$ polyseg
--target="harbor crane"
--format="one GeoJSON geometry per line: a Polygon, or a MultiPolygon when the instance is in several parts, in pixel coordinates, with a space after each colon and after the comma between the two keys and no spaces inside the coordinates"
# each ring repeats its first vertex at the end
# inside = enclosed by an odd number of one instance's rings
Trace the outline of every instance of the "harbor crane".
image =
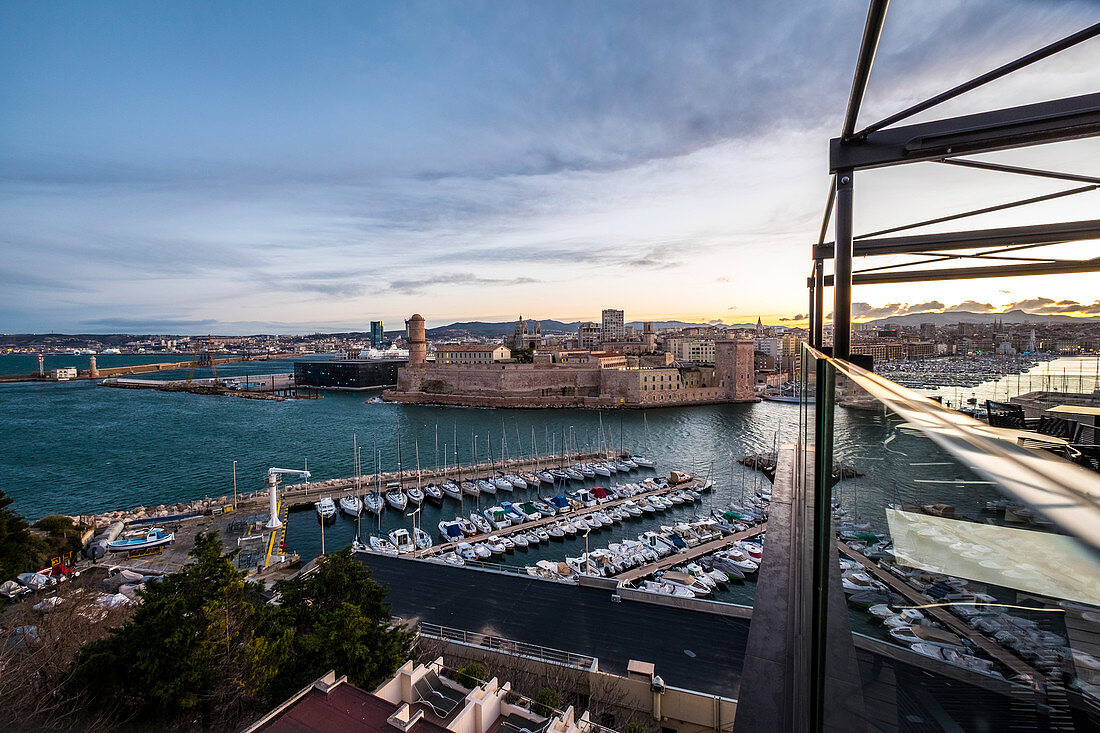
{"type": "Polygon", "coordinates": [[[266,482],[269,489],[270,517],[268,522],[265,526],[269,529],[276,529],[282,526],[282,523],[278,516],[277,495],[277,487],[280,475],[292,475],[300,478],[307,479],[311,477],[310,471],[306,470],[278,468],[273,467],[268,470],[267,475],[266,482]]]}

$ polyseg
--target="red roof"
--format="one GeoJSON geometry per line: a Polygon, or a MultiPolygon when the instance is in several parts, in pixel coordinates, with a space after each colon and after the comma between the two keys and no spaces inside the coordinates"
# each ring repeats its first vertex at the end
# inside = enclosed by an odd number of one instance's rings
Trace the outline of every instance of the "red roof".
{"type": "MultiPolygon", "coordinates": [[[[265,725],[259,730],[281,733],[305,733],[325,731],[377,732],[395,733],[399,730],[388,723],[388,718],[400,707],[348,683],[341,683],[329,689],[327,693],[315,687],[265,725]]],[[[411,729],[410,733],[449,733],[447,729],[421,718],[411,729]]]]}

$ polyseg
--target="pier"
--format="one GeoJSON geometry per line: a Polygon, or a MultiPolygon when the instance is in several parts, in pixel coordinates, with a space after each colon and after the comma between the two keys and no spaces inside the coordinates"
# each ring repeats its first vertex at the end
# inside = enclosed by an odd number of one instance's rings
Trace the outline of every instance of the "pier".
{"type": "Polygon", "coordinates": [[[671,567],[685,563],[728,547],[740,540],[757,536],[767,531],[767,521],[761,524],[733,534],[698,545],[660,559],[656,562],[634,568],[613,577],[622,583],[630,583],[671,567]]]}
{"type": "MultiPolygon", "coordinates": [[[[373,490],[379,483],[384,491],[390,483],[399,483],[402,489],[419,484],[438,483],[449,480],[475,480],[489,478],[504,472],[522,472],[555,468],[579,462],[602,461],[607,459],[607,453],[574,453],[564,458],[527,458],[483,463],[445,470],[427,469],[416,470],[406,470],[349,477],[324,481],[281,486],[279,490],[280,499],[291,509],[312,505],[323,497],[342,492],[354,492],[357,486],[361,492],[373,490]]],[[[268,495],[266,489],[248,494],[247,499],[252,506],[266,508],[268,495]]]]}
{"type": "MultiPolygon", "coordinates": [[[[697,489],[700,485],[697,479],[676,485],[640,493],[630,497],[609,500],[591,507],[576,509],[566,514],[558,514],[530,521],[495,531],[462,538],[461,543],[477,543],[493,537],[506,537],[519,532],[526,533],[532,529],[558,522],[565,518],[572,518],[610,509],[629,501],[643,499],[650,496],[660,495],[688,489],[697,489]]],[[[412,557],[424,557],[454,551],[459,542],[447,542],[427,549],[408,553],[412,557]]]]}

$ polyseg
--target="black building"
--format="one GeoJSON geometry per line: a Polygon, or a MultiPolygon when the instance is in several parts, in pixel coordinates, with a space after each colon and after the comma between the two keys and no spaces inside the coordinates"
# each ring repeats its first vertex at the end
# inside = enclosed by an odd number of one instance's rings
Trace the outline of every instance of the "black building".
{"type": "Polygon", "coordinates": [[[398,369],[406,364],[407,360],[387,360],[298,361],[294,364],[295,385],[302,387],[356,390],[396,385],[398,369]]]}

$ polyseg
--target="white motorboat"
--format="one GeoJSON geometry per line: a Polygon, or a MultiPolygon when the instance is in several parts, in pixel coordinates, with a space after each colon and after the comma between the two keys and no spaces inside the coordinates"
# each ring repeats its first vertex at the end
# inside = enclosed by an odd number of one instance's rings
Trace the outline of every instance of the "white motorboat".
{"type": "Polygon", "coordinates": [[[503,477],[515,489],[524,489],[528,488],[528,482],[523,478],[514,474],[509,474],[503,477]]]}
{"type": "Polygon", "coordinates": [[[497,556],[505,554],[506,548],[499,538],[491,537],[485,540],[482,544],[488,548],[492,555],[497,555],[497,556]]]}
{"type": "Polygon", "coordinates": [[[696,594],[690,589],[684,586],[666,582],[645,580],[638,589],[647,592],[677,597],[688,598],[695,598],[696,594]]]}
{"type": "Polygon", "coordinates": [[[433,541],[430,535],[419,527],[415,527],[413,532],[415,544],[418,550],[426,550],[433,546],[433,541]]]}
{"type": "Polygon", "coordinates": [[[596,474],[594,470],[590,464],[577,464],[573,469],[578,471],[586,478],[595,478],[596,474]]]}
{"type": "MultiPolygon", "coordinates": [[[[142,535],[134,537],[116,539],[107,543],[107,552],[127,552],[139,550],[146,550],[169,545],[174,541],[174,534],[161,528],[152,528],[142,535]]],[[[331,514],[335,516],[335,506],[331,514]]]]}
{"type": "Polygon", "coordinates": [[[359,517],[363,508],[362,500],[358,497],[350,494],[340,498],[339,503],[339,510],[352,517],[359,517]]]}
{"type": "Polygon", "coordinates": [[[315,508],[318,515],[321,520],[326,521],[333,519],[336,515],[337,511],[336,505],[333,501],[331,497],[325,497],[315,503],[315,508]]]}
{"type": "Polygon", "coordinates": [[[398,553],[396,546],[386,537],[382,536],[371,536],[368,541],[371,551],[378,554],[397,555],[398,553]]]}
{"type": "Polygon", "coordinates": [[[647,531],[637,536],[637,540],[650,549],[656,552],[659,556],[664,557],[678,550],[675,546],[655,531],[647,531]]]}
{"type": "Polygon", "coordinates": [[[512,538],[505,536],[500,536],[495,538],[498,542],[504,546],[506,551],[510,552],[514,551],[516,546],[514,541],[512,538]]]}
{"type": "Polygon", "coordinates": [[[621,462],[626,465],[628,469],[633,470],[639,468],[639,464],[634,460],[628,456],[623,458],[622,458],[621,462]]]}
{"type": "Polygon", "coordinates": [[[546,530],[550,539],[564,539],[565,533],[559,524],[548,524],[546,530]]]}
{"type": "Polygon", "coordinates": [[[535,500],[528,503],[533,507],[543,516],[554,516],[556,513],[555,509],[545,502],[539,500],[535,500]]]}
{"type": "Polygon", "coordinates": [[[437,504],[441,503],[444,496],[442,489],[434,484],[427,484],[423,489],[426,498],[431,501],[437,504]]]}
{"type": "Polygon", "coordinates": [[[655,468],[655,462],[645,457],[639,456],[632,456],[631,460],[639,467],[643,467],[652,469],[655,468]]]}
{"type": "Polygon", "coordinates": [[[439,522],[438,526],[440,534],[444,542],[453,542],[462,539],[464,535],[460,527],[457,522],[450,522],[445,520],[439,522]]]}
{"type": "Polygon", "coordinates": [[[872,616],[881,620],[894,616],[897,613],[886,604],[876,604],[869,607],[867,610],[872,616]]]}
{"type": "Polygon", "coordinates": [[[413,487],[406,490],[406,495],[409,501],[417,506],[421,506],[425,498],[425,494],[423,490],[417,487],[413,487]]]}
{"type": "Polygon", "coordinates": [[[653,504],[650,503],[648,499],[644,498],[637,503],[638,508],[645,514],[653,514],[657,511],[653,504]]]}
{"type": "Polygon", "coordinates": [[[493,527],[485,517],[476,512],[472,512],[469,517],[471,521],[481,533],[489,533],[493,531],[493,527]]]}
{"type": "Polygon", "coordinates": [[[885,590],[886,586],[871,577],[866,573],[862,571],[857,571],[844,574],[841,579],[843,591],[850,594],[865,591],[873,590],[878,591],[885,590]]]}
{"type": "Polygon", "coordinates": [[[512,523],[504,509],[499,506],[494,506],[487,509],[483,510],[483,514],[486,518],[493,526],[496,530],[501,530],[511,526],[512,523]]]}
{"type": "Polygon", "coordinates": [[[640,517],[643,513],[641,509],[633,500],[628,500],[618,507],[632,517],[640,517]]]}
{"type": "Polygon", "coordinates": [[[595,474],[604,477],[610,477],[612,472],[610,468],[606,464],[602,463],[595,463],[590,466],[595,474]]]}
{"type": "Polygon", "coordinates": [[[529,531],[524,534],[530,546],[536,546],[540,544],[541,540],[539,536],[535,531],[529,531]]]}
{"type": "Polygon", "coordinates": [[[460,516],[455,518],[455,523],[459,526],[461,533],[467,536],[473,536],[479,533],[478,527],[468,519],[467,519],[460,516]]]}
{"type": "Polygon", "coordinates": [[[558,528],[566,535],[573,537],[577,532],[577,527],[567,520],[563,520],[554,525],[558,528]]]}
{"type": "Polygon", "coordinates": [[[408,500],[404,493],[398,488],[389,489],[385,494],[385,499],[388,505],[395,509],[395,510],[402,511],[406,508],[408,500]]]}
{"type": "Polygon", "coordinates": [[[398,528],[388,532],[388,538],[399,554],[405,554],[414,551],[416,548],[415,543],[407,529],[402,528],[398,528]]]}
{"type": "Polygon", "coordinates": [[[754,560],[758,562],[762,559],[762,554],[763,546],[761,543],[748,540],[741,540],[736,543],[738,547],[739,547],[754,560]]]}
{"type": "Polygon", "coordinates": [[[530,544],[525,533],[519,532],[511,536],[511,538],[515,546],[520,549],[525,550],[529,548],[530,544]]]}
{"type": "Polygon", "coordinates": [[[756,572],[759,567],[758,563],[737,547],[733,546],[718,554],[746,574],[756,572]]]}
{"type": "Polygon", "coordinates": [[[446,496],[456,500],[460,500],[462,492],[458,485],[450,481],[444,481],[439,487],[443,494],[446,496]]]}
{"type": "Polygon", "coordinates": [[[452,553],[444,553],[443,555],[434,557],[441,557],[443,562],[446,564],[457,566],[464,566],[465,564],[463,557],[455,553],[451,552],[452,553]]]}
{"type": "Polygon", "coordinates": [[[658,580],[662,582],[678,585],[692,591],[697,596],[706,596],[711,593],[711,589],[707,584],[687,573],[683,572],[670,570],[657,575],[658,580]]]}
{"type": "Polygon", "coordinates": [[[363,496],[363,508],[372,514],[380,514],[386,507],[386,503],[376,491],[367,491],[363,496]]]}
{"type": "Polygon", "coordinates": [[[538,541],[549,541],[549,535],[546,529],[538,527],[528,533],[529,540],[532,536],[537,537],[538,541]]]}

